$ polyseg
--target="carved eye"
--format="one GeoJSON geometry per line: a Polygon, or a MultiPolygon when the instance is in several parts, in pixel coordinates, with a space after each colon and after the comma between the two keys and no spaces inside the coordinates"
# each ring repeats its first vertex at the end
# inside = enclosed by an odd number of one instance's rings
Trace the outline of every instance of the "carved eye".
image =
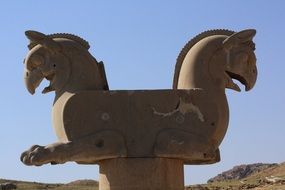
{"type": "Polygon", "coordinates": [[[43,57],[38,55],[33,55],[35,56],[31,57],[31,60],[32,66],[36,67],[40,66],[44,64],[44,58],[43,57]]]}
{"type": "Polygon", "coordinates": [[[236,58],[238,59],[236,60],[240,63],[244,63],[247,64],[248,62],[248,54],[244,52],[242,52],[238,54],[236,58]]]}
{"type": "Polygon", "coordinates": [[[53,64],[54,69],[56,66],[56,64],[53,64]]]}

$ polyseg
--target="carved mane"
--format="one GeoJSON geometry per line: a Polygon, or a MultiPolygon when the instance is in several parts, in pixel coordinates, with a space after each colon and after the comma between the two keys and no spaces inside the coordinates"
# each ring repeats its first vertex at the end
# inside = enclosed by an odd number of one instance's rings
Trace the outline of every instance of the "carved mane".
{"type": "MultiPolygon", "coordinates": [[[[49,37],[53,39],[58,38],[63,38],[75,41],[76,42],[88,50],[90,47],[89,43],[87,41],[80,37],[72,34],[64,33],[54,33],[56,34],[52,34],[46,35],[49,37]]],[[[31,42],[28,46],[29,50],[30,50],[35,46],[38,44],[34,42],[31,42]]]]}
{"type": "Polygon", "coordinates": [[[217,35],[225,35],[229,36],[236,32],[234,32],[234,31],[222,29],[217,29],[213,30],[209,30],[201,33],[196,36],[186,43],[186,44],[182,49],[179,54],[176,61],[175,69],[173,83],[173,89],[177,89],[177,85],[181,67],[184,60],[184,59],[189,51],[196,43],[205,38],[210,36],[217,35]]]}

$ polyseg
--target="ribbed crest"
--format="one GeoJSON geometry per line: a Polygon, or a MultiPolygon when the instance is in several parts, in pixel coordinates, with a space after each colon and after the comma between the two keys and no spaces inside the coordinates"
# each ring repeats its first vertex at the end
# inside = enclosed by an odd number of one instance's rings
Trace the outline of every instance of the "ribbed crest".
{"type": "MultiPolygon", "coordinates": [[[[78,36],[72,34],[64,33],[54,33],[56,34],[52,34],[46,35],[49,37],[53,39],[58,38],[63,38],[72,40],[76,42],[85,48],[88,49],[90,48],[90,46],[88,42],[82,38],[78,36]]],[[[29,49],[33,49],[32,48],[37,45],[37,43],[31,42],[28,46],[29,49]]]]}
{"type": "Polygon", "coordinates": [[[90,47],[89,43],[87,41],[80,37],[72,34],[64,33],[57,33],[53,34],[47,35],[52,38],[64,38],[72,40],[78,43],[87,49],[91,48],[90,47]]]}

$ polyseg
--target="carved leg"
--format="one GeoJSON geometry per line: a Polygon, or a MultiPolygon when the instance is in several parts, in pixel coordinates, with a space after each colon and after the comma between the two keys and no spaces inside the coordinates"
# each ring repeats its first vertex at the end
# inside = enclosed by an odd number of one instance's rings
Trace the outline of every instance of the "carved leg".
{"type": "Polygon", "coordinates": [[[52,144],[45,146],[34,145],[28,150],[22,153],[21,160],[24,164],[29,165],[33,165],[38,166],[49,163],[54,164],[61,164],[70,161],[75,161],[79,163],[87,163],[92,164],[99,160],[112,158],[125,157],[127,156],[124,140],[122,136],[116,132],[112,131],[104,131],[101,132],[68,142],[60,142],[52,144]]]}

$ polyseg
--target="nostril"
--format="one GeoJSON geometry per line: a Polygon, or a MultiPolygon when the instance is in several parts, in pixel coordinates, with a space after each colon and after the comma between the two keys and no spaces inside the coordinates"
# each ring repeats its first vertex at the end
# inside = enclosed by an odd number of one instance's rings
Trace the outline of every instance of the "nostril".
{"type": "Polygon", "coordinates": [[[29,75],[28,71],[27,73],[26,71],[26,77],[30,76],[29,75]]]}
{"type": "Polygon", "coordinates": [[[54,69],[56,66],[56,64],[53,64],[54,69]]]}

